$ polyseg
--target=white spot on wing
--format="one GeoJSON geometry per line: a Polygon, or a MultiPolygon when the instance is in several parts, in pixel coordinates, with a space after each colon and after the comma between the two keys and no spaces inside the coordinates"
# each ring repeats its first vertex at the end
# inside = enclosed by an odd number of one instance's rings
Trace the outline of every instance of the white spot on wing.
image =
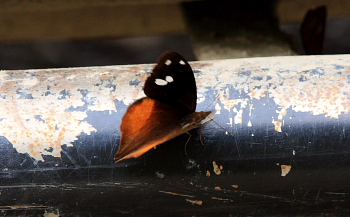
{"type": "Polygon", "coordinates": [[[172,63],[171,60],[170,61],[169,59],[165,61],[165,65],[169,65],[168,66],[172,63]]]}
{"type": "Polygon", "coordinates": [[[160,86],[164,86],[168,84],[168,82],[162,79],[155,79],[155,84],[159,85],[160,86]]]}
{"type": "Polygon", "coordinates": [[[182,60],[181,60],[178,62],[182,65],[186,65],[184,61],[182,60]]]}
{"type": "Polygon", "coordinates": [[[169,76],[166,76],[165,80],[170,83],[174,81],[173,77],[169,76]]]}

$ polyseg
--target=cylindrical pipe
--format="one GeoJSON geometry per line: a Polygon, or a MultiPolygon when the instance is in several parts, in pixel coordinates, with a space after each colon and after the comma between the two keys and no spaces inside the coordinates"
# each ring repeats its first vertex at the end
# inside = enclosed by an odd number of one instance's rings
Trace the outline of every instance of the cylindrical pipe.
{"type": "MultiPolygon", "coordinates": [[[[288,200],[298,196],[298,201],[307,198],[309,193],[318,194],[316,201],[331,201],[324,192],[349,193],[350,188],[347,182],[350,175],[348,171],[350,144],[350,55],[335,55],[331,56],[302,56],[259,58],[194,62],[190,63],[195,73],[198,91],[198,100],[197,111],[210,110],[215,114],[214,120],[202,126],[202,138],[199,130],[191,132],[192,137],[184,152],[187,135],[183,135],[157,147],[136,159],[129,159],[115,165],[113,158],[118,148],[120,135],[119,126],[127,106],[144,95],[142,88],[145,80],[154,65],[140,65],[38,70],[0,71],[0,163],[2,182],[29,183],[43,182],[47,183],[71,180],[89,181],[94,180],[98,182],[122,180],[132,180],[135,175],[147,177],[150,182],[163,177],[171,176],[173,182],[189,179],[196,185],[215,187],[215,185],[239,187],[240,191],[251,192],[252,198],[263,191],[274,192],[283,192],[281,198],[288,200]],[[291,192],[297,190],[299,195],[293,196],[291,192]]],[[[159,191],[169,192],[161,187],[159,191]]],[[[169,179],[162,184],[170,183],[169,179]]]]}

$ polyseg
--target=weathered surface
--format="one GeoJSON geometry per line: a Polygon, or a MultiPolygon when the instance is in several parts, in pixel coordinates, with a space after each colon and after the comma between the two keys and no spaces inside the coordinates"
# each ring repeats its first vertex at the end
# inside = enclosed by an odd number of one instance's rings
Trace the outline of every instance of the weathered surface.
{"type": "Polygon", "coordinates": [[[181,136],[148,152],[142,157],[115,164],[113,160],[120,139],[119,125],[126,108],[135,100],[144,96],[142,86],[153,65],[136,65],[44,70],[0,71],[0,153],[1,211],[9,214],[21,214],[21,210],[35,213],[75,213],[79,215],[93,212],[95,216],[112,216],[116,213],[155,215],[158,206],[162,213],[173,212],[195,215],[231,214],[238,213],[244,215],[262,214],[269,215],[285,214],[281,209],[287,210],[295,206],[294,214],[309,212],[316,215],[320,213],[347,213],[350,188],[348,182],[350,161],[347,156],[350,150],[350,116],[350,55],[336,55],[332,56],[306,56],[241,59],[190,63],[194,69],[198,90],[198,110],[211,110],[216,115],[214,120],[233,135],[228,134],[212,121],[203,126],[203,147],[199,141],[199,135],[194,131],[185,156],[184,148],[188,135],[181,136]],[[277,204],[279,208],[273,209],[269,204],[277,204]]]}

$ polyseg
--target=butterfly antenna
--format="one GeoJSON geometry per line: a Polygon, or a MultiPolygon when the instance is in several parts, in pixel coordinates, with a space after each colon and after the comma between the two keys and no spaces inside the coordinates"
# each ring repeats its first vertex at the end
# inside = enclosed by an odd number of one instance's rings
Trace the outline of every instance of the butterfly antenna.
{"type": "Polygon", "coordinates": [[[202,134],[203,128],[203,124],[201,124],[200,137],[200,141],[202,145],[203,146],[204,146],[203,139],[203,132],[202,134]]]}
{"type": "Polygon", "coordinates": [[[224,128],[219,124],[215,121],[213,120],[212,120],[216,125],[217,123],[217,127],[218,126],[229,134],[234,137],[234,134],[233,134],[224,128]]]}
{"type": "Polygon", "coordinates": [[[209,109],[207,108],[209,107],[213,104],[220,95],[219,93],[212,102],[207,106],[205,110],[209,109]]]}

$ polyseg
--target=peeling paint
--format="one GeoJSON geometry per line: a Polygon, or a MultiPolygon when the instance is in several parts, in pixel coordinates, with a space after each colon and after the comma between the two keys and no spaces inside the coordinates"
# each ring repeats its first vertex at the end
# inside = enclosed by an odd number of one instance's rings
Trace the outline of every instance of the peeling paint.
{"type": "MultiPolygon", "coordinates": [[[[133,102],[134,98],[140,98],[144,94],[129,85],[130,74],[124,71],[130,71],[131,66],[126,70],[121,66],[116,71],[115,67],[103,67],[103,78],[100,77],[100,67],[85,68],[44,70],[8,71],[0,71],[0,102],[2,106],[0,108],[0,135],[6,137],[7,140],[11,142],[18,152],[23,153],[27,153],[36,160],[44,160],[42,155],[51,155],[55,157],[60,157],[61,145],[73,146],[72,142],[76,141],[82,133],[89,135],[97,130],[86,121],[87,115],[87,111],[117,111],[114,100],[122,101],[127,104],[133,102]],[[132,98],[125,96],[131,93],[132,98]],[[36,117],[40,117],[39,121],[36,117]]],[[[136,78],[145,79],[145,74],[136,78]]],[[[141,64],[138,69],[139,71],[143,70],[141,64]]]]}
{"type": "MultiPolygon", "coordinates": [[[[123,108],[143,96],[142,85],[154,64],[144,65],[114,66],[63,69],[8,71],[0,71],[0,135],[5,137],[19,153],[27,153],[36,160],[44,160],[42,155],[51,155],[55,157],[60,157],[62,145],[72,146],[82,133],[89,135],[98,130],[86,121],[89,111],[101,111],[118,112],[116,101],[124,103],[123,108]]],[[[268,117],[277,132],[283,132],[284,118],[290,112],[307,112],[313,115],[323,115],[330,118],[336,119],[342,114],[348,114],[350,110],[350,84],[349,79],[350,59],[349,55],[335,55],[333,56],[307,56],[257,58],[196,62],[190,63],[195,71],[201,72],[195,73],[198,90],[198,107],[207,100],[209,88],[218,96],[213,113],[220,115],[230,113],[226,121],[231,125],[242,125],[251,127],[255,126],[256,101],[266,100],[276,105],[276,109],[271,111],[268,117]]]]}
{"type": "MultiPolygon", "coordinates": [[[[213,61],[210,67],[201,68],[197,78],[197,85],[215,86],[219,95],[219,100],[224,106],[220,109],[233,110],[236,114],[234,121],[235,124],[243,124],[241,119],[244,108],[249,104],[250,108],[253,109],[251,102],[253,100],[260,100],[266,96],[279,106],[278,118],[274,123],[276,131],[282,132],[283,119],[286,114],[288,109],[298,112],[309,112],[314,115],[324,114],[326,117],[330,117],[336,119],[342,114],[348,114],[350,111],[350,85],[348,78],[350,71],[350,58],[346,55],[335,55],[333,56],[309,56],[306,58],[303,56],[243,59],[231,60],[213,61]],[[246,94],[245,98],[239,99],[233,99],[227,86],[232,86],[237,90],[246,94]],[[209,78],[215,71],[216,79],[209,78]],[[345,66],[341,68],[337,67],[339,65],[345,66]]],[[[253,111],[249,116],[255,115],[253,111]]]]}

